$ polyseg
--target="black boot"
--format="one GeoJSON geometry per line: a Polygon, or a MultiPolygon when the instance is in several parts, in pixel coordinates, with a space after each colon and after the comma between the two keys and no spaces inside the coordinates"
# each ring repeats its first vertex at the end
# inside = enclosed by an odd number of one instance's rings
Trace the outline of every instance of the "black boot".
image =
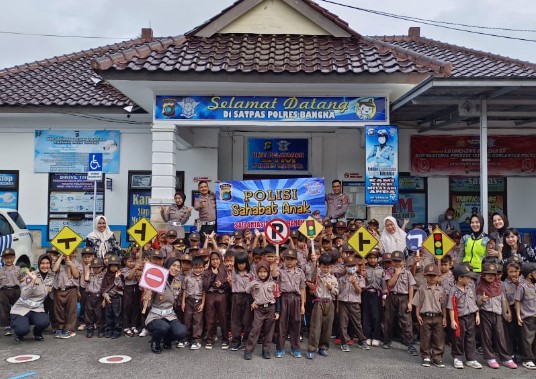
{"type": "Polygon", "coordinates": [[[92,338],[94,334],[94,328],[90,327],[87,327],[86,332],[86,337],[88,338],[92,338]]]}
{"type": "Polygon", "coordinates": [[[162,351],[161,347],[159,342],[151,341],[151,349],[153,353],[160,354],[162,351]]]}
{"type": "Polygon", "coordinates": [[[120,337],[121,335],[121,331],[119,328],[118,330],[114,330],[111,338],[114,339],[116,339],[120,337]]]}

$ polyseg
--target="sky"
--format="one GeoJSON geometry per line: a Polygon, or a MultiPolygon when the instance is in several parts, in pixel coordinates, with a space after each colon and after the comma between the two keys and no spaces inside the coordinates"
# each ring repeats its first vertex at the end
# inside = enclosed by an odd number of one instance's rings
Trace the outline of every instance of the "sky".
{"type": "MultiPolygon", "coordinates": [[[[233,3],[235,0],[95,0],[84,2],[77,0],[23,0],[25,1],[3,1],[0,16],[0,69],[113,43],[139,36],[142,27],[152,27],[155,36],[173,36],[182,34],[202,23],[233,3]],[[77,35],[108,38],[68,38],[16,35],[10,33],[77,35]]],[[[375,2],[360,0],[332,0],[337,2],[368,9],[424,19],[490,27],[517,29],[536,29],[536,2],[532,0],[450,0],[439,2],[416,0],[388,0],[375,2]]],[[[518,41],[445,29],[410,21],[386,17],[315,0],[321,5],[348,22],[351,28],[364,35],[405,35],[410,26],[421,26],[421,36],[536,63],[536,31],[516,32],[497,30],[473,29],[479,31],[535,40],[534,42],[518,41]]]]}

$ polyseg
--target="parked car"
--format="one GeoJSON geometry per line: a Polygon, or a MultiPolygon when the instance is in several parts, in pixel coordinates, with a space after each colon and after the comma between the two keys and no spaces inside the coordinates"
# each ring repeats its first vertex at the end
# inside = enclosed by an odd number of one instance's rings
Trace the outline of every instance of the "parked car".
{"type": "Polygon", "coordinates": [[[4,208],[0,208],[0,253],[7,248],[11,248],[15,250],[16,254],[16,258],[15,262],[19,266],[31,267],[33,255],[32,252],[32,236],[20,214],[16,210],[4,208]]]}

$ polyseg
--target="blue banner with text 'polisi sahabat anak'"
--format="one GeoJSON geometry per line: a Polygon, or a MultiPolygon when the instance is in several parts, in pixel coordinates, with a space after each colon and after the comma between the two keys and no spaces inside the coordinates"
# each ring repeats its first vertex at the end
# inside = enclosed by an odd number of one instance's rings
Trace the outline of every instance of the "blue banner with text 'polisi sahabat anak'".
{"type": "Polygon", "coordinates": [[[230,121],[283,121],[310,122],[314,121],[388,123],[387,97],[291,97],[269,96],[157,96],[155,106],[155,120],[191,120],[198,121],[207,120],[230,121]]]}
{"type": "Polygon", "coordinates": [[[325,214],[325,187],[323,178],[293,178],[288,179],[253,180],[224,182],[216,183],[216,199],[218,232],[231,232],[245,228],[263,230],[267,222],[275,218],[281,219],[287,222],[291,229],[297,229],[310,216],[325,214]]]}

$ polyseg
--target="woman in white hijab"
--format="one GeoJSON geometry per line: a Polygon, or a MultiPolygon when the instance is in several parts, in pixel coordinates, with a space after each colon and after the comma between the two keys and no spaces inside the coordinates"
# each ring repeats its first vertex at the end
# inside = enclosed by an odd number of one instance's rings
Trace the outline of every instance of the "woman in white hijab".
{"type": "Polygon", "coordinates": [[[108,251],[112,251],[119,254],[120,247],[113,233],[110,229],[107,222],[106,218],[103,216],[97,216],[94,221],[94,229],[86,238],[86,246],[94,248],[97,256],[103,258],[108,251]]]}
{"type": "Polygon", "coordinates": [[[385,253],[391,253],[394,251],[404,251],[406,248],[406,233],[399,227],[395,218],[391,216],[387,216],[384,220],[384,228],[382,232],[380,241],[385,253]]]}

